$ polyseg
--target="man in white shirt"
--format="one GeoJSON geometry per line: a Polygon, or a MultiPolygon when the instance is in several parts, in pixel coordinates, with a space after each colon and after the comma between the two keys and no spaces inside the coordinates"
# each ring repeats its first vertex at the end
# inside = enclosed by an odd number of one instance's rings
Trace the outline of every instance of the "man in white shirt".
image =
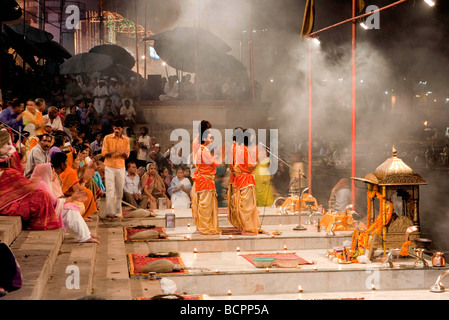
{"type": "Polygon", "coordinates": [[[101,115],[105,106],[106,101],[107,97],[108,99],[109,93],[108,89],[105,84],[105,80],[99,80],[98,86],[94,89],[94,107],[97,112],[98,115],[101,115]]]}
{"type": "Polygon", "coordinates": [[[137,165],[133,162],[129,162],[127,166],[127,171],[125,174],[124,193],[124,201],[125,201],[135,207],[138,208],[146,209],[148,202],[148,196],[142,194],[139,174],[138,176],[137,171],[137,165]]]}
{"type": "Polygon", "coordinates": [[[124,104],[120,109],[120,116],[122,116],[128,126],[135,124],[135,120],[134,117],[136,116],[136,112],[134,107],[130,105],[130,100],[126,99],[124,102],[124,104]]]}
{"type": "Polygon", "coordinates": [[[141,134],[138,139],[137,142],[138,150],[136,158],[137,159],[136,163],[138,167],[141,167],[146,168],[146,165],[148,161],[149,154],[151,143],[151,139],[149,135],[148,134],[148,128],[143,126],[140,130],[141,134]]]}
{"type": "Polygon", "coordinates": [[[43,116],[44,121],[44,125],[50,125],[54,132],[55,131],[64,131],[64,128],[61,119],[58,115],[59,111],[55,106],[51,106],[48,110],[48,114],[43,116]]]}

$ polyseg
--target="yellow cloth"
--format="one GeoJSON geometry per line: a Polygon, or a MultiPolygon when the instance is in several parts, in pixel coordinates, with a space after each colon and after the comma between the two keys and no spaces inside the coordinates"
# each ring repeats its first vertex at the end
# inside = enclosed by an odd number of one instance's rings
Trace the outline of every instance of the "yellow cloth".
{"type": "Polygon", "coordinates": [[[238,189],[235,190],[234,200],[235,204],[235,215],[230,222],[237,228],[244,231],[257,234],[261,226],[259,218],[259,212],[257,208],[256,195],[255,187],[251,185],[244,188],[238,189]]]}
{"type": "Polygon", "coordinates": [[[273,188],[271,184],[271,177],[268,171],[267,165],[263,165],[259,163],[256,167],[254,171],[256,186],[256,192],[257,206],[262,207],[270,206],[273,204],[274,200],[273,188]]]}
{"type": "Polygon", "coordinates": [[[44,122],[43,116],[41,112],[37,111],[36,109],[34,113],[33,113],[27,109],[22,113],[22,119],[24,126],[28,125],[29,124],[33,124],[37,127],[39,127],[40,128],[35,130],[35,135],[37,136],[41,135],[45,133],[44,122]]]}
{"type": "Polygon", "coordinates": [[[204,190],[199,192],[195,192],[195,194],[192,200],[192,213],[199,232],[202,234],[222,234],[218,226],[218,206],[217,195],[215,190],[204,190]]]}

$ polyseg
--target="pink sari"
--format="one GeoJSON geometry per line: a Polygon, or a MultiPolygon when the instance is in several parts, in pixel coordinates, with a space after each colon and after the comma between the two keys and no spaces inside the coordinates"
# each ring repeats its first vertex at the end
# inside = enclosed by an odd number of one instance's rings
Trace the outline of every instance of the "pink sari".
{"type": "Polygon", "coordinates": [[[42,190],[37,188],[37,183],[26,178],[18,171],[13,169],[8,168],[1,171],[2,173],[0,177],[0,215],[21,216],[26,229],[37,230],[47,230],[58,229],[60,226],[59,220],[54,207],[53,202],[48,193],[42,190]]]}

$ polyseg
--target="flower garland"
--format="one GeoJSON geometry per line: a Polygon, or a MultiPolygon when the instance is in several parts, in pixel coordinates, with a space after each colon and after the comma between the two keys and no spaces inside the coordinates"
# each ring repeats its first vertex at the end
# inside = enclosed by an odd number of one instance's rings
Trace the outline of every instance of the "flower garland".
{"type": "Polygon", "coordinates": [[[381,234],[382,228],[390,222],[393,212],[394,206],[392,202],[385,203],[385,197],[377,192],[376,186],[373,191],[369,192],[367,197],[368,199],[367,228],[362,232],[360,234],[356,229],[353,233],[353,240],[351,244],[351,249],[355,250],[357,245],[361,255],[366,250],[370,248],[374,239],[374,237],[370,235],[381,234]],[[371,218],[370,216],[371,210],[371,200],[375,195],[380,201],[382,208],[382,204],[387,205],[386,212],[381,211],[375,221],[370,225],[369,222],[371,218]],[[358,233],[358,244],[355,239],[358,233]],[[386,215],[386,220],[384,225],[384,215],[386,215]]]}
{"type": "Polygon", "coordinates": [[[411,241],[405,241],[402,246],[401,248],[400,255],[403,256],[408,256],[409,254],[408,246],[411,244],[411,241]]]}

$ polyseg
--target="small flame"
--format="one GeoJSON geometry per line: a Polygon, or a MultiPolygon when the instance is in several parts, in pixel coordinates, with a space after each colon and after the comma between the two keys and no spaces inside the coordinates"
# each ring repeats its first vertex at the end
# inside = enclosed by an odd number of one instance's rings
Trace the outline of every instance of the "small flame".
{"type": "Polygon", "coordinates": [[[298,291],[299,293],[303,292],[302,286],[300,285],[298,285],[298,291]]]}
{"type": "Polygon", "coordinates": [[[231,290],[228,290],[227,293],[228,295],[232,295],[232,294],[231,290]]]}

